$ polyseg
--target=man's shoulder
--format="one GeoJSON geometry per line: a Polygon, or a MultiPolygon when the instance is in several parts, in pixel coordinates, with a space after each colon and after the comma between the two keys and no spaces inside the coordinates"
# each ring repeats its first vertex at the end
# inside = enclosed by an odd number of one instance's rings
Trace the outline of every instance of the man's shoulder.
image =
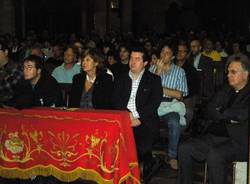
{"type": "Polygon", "coordinates": [[[52,85],[50,84],[55,85],[59,85],[57,81],[54,77],[50,75],[46,72],[44,71],[41,78],[40,83],[41,83],[46,86],[47,85],[52,85]]]}
{"type": "Polygon", "coordinates": [[[115,81],[119,81],[126,80],[130,79],[129,74],[130,73],[126,72],[124,73],[119,74],[121,75],[116,75],[115,77],[115,81]]]}
{"type": "Polygon", "coordinates": [[[80,70],[81,69],[81,65],[79,63],[75,63],[73,67],[73,70],[80,70]]]}
{"type": "Polygon", "coordinates": [[[106,72],[108,71],[103,71],[98,77],[105,79],[112,79],[112,75],[108,73],[106,72]]]}
{"type": "Polygon", "coordinates": [[[62,71],[63,69],[63,64],[57,67],[53,70],[52,75],[53,75],[62,71]]]}
{"type": "Polygon", "coordinates": [[[151,85],[152,86],[161,85],[161,77],[147,70],[146,69],[143,75],[141,80],[146,81],[146,83],[151,85]]]}
{"type": "Polygon", "coordinates": [[[145,70],[144,75],[148,77],[156,80],[156,79],[160,79],[160,76],[157,75],[153,73],[148,70],[145,70]]]}
{"type": "Polygon", "coordinates": [[[185,75],[185,73],[184,69],[174,64],[172,64],[171,67],[171,74],[176,75],[177,72],[179,75],[185,75]]]}
{"type": "Polygon", "coordinates": [[[209,63],[212,62],[212,59],[209,57],[202,54],[201,53],[200,61],[209,63]]]}
{"type": "Polygon", "coordinates": [[[85,77],[86,74],[83,72],[76,74],[72,77],[78,79],[85,77]]]}

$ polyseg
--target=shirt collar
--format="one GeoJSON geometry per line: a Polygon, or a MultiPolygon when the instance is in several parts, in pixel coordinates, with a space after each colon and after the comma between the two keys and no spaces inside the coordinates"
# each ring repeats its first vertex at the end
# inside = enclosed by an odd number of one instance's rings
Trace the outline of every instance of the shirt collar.
{"type": "MultiPolygon", "coordinates": [[[[140,73],[137,79],[136,80],[136,81],[141,79],[143,74],[145,70],[144,68],[140,73]]],[[[133,80],[132,73],[130,69],[129,73],[129,77],[133,80]]]]}

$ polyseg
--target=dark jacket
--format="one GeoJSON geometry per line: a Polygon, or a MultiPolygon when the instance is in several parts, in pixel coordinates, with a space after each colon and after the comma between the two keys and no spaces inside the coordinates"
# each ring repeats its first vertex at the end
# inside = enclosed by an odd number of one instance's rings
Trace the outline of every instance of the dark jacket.
{"type": "MultiPolygon", "coordinates": [[[[141,122],[151,129],[152,130],[157,130],[157,126],[159,121],[159,116],[158,118],[157,110],[161,102],[163,94],[160,77],[146,70],[145,71],[142,77],[137,91],[136,98],[136,107],[140,117],[141,122]]],[[[130,96],[132,85],[132,81],[128,74],[129,73],[126,73],[119,78],[115,80],[115,84],[113,96],[113,100],[114,108],[116,109],[123,110],[127,110],[127,106],[130,96]]]]}
{"type": "Polygon", "coordinates": [[[200,83],[198,74],[196,70],[190,63],[191,62],[186,61],[185,62],[182,67],[184,69],[186,76],[188,88],[188,96],[184,98],[186,98],[191,97],[195,95],[198,95],[199,91],[199,85],[197,85],[197,83],[199,84],[200,83]]]}
{"type": "Polygon", "coordinates": [[[120,62],[118,62],[110,66],[109,67],[109,68],[113,74],[115,78],[117,78],[121,76],[122,74],[127,73],[128,73],[129,69],[129,65],[127,64],[123,64],[120,62]]]}
{"type": "MultiPolygon", "coordinates": [[[[103,72],[96,76],[96,79],[93,85],[92,103],[94,108],[97,109],[111,109],[111,97],[113,89],[113,85],[112,76],[106,73],[107,72],[103,72]]],[[[84,87],[84,83],[86,78],[86,73],[84,72],[79,74],[78,74],[73,77],[73,81],[70,95],[70,99],[69,106],[72,107],[80,107],[80,102],[84,87]]]]}
{"type": "Polygon", "coordinates": [[[11,103],[16,107],[19,108],[28,108],[34,106],[62,106],[63,104],[61,88],[60,87],[56,80],[45,72],[42,72],[41,78],[38,80],[37,84],[33,88],[29,81],[23,79],[23,80],[18,83],[14,90],[14,97],[11,103]]]}
{"type": "Polygon", "coordinates": [[[248,145],[248,132],[249,114],[250,92],[250,82],[248,85],[243,88],[235,98],[236,99],[232,100],[232,94],[236,92],[229,86],[225,86],[221,91],[219,91],[208,105],[206,109],[204,114],[206,118],[212,120],[212,123],[226,123],[226,127],[229,136],[232,140],[233,144],[238,148],[237,155],[237,160],[243,160],[247,159],[248,145]]]}
{"type": "MultiPolygon", "coordinates": [[[[213,95],[214,91],[213,73],[213,66],[212,61],[209,57],[201,55],[198,66],[198,70],[199,84],[199,94],[203,97],[210,97],[213,95]]],[[[192,65],[193,67],[194,65],[194,60],[191,56],[190,61],[192,65]]]]}

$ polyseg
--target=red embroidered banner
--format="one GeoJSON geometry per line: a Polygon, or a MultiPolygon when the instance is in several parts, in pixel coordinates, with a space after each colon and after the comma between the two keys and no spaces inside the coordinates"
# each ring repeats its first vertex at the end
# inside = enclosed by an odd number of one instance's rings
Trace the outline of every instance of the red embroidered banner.
{"type": "Polygon", "coordinates": [[[79,178],[96,181],[98,183],[140,183],[139,172],[134,139],[128,112],[116,111],[112,111],[76,110],[72,111],[46,108],[35,108],[33,109],[19,111],[14,109],[0,109],[0,176],[7,178],[15,178],[26,179],[38,175],[48,176],[52,175],[62,181],[67,182],[73,181],[79,178]]]}

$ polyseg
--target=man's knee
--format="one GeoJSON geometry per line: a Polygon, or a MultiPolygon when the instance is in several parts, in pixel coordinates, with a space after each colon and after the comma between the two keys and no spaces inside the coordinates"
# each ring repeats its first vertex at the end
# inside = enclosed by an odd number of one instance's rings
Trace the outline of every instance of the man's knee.
{"type": "Polygon", "coordinates": [[[215,166],[225,163],[225,159],[221,153],[215,149],[211,149],[208,154],[207,157],[207,162],[208,166],[215,166]]]}
{"type": "Polygon", "coordinates": [[[169,126],[179,126],[180,116],[177,112],[171,112],[167,114],[162,117],[163,121],[165,121],[168,125],[169,126]]]}

